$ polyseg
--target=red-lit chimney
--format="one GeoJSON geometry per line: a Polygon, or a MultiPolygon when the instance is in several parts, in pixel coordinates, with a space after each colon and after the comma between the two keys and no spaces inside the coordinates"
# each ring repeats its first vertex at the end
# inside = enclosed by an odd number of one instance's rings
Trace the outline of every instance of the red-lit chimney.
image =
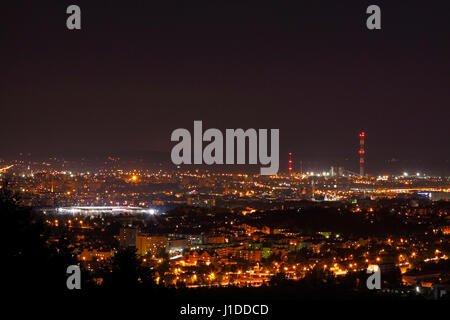
{"type": "Polygon", "coordinates": [[[359,135],[360,141],[359,158],[360,156],[360,176],[364,177],[365,173],[364,169],[364,165],[365,161],[364,156],[365,153],[364,146],[365,132],[361,132],[359,135]]]}

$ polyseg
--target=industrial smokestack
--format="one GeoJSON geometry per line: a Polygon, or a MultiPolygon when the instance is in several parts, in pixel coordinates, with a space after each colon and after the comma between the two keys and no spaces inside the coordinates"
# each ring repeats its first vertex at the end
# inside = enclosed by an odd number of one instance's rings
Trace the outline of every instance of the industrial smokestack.
{"type": "Polygon", "coordinates": [[[364,146],[365,132],[361,132],[359,135],[360,141],[359,158],[360,156],[360,176],[363,177],[365,176],[364,164],[365,164],[364,154],[365,154],[364,146]]]}
{"type": "Polygon", "coordinates": [[[293,153],[289,152],[288,168],[288,169],[290,176],[292,173],[293,167],[292,154],[293,153]]]}

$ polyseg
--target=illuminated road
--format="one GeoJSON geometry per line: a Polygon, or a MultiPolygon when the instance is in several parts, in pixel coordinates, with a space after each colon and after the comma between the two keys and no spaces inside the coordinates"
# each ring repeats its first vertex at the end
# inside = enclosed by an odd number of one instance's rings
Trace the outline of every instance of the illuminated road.
{"type": "Polygon", "coordinates": [[[0,168],[0,172],[4,172],[9,169],[13,167],[15,165],[11,165],[3,168],[0,168]]]}

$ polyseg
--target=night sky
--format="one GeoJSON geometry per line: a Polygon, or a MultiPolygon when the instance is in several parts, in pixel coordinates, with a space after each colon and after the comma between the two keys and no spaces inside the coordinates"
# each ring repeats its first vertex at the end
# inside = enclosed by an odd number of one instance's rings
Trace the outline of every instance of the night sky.
{"type": "Polygon", "coordinates": [[[174,129],[183,127],[193,131],[193,120],[203,120],[204,128],[280,128],[281,162],[288,151],[294,152],[296,162],[302,159],[311,166],[341,164],[357,169],[358,132],[363,129],[366,133],[368,170],[378,171],[396,159],[407,169],[412,167],[449,172],[450,42],[450,1],[297,1],[293,2],[197,1],[174,2],[170,1],[95,1],[7,1],[0,7],[0,118],[0,158],[14,157],[20,152],[41,155],[87,155],[95,153],[171,152],[170,134],[174,129]],[[69,31],[66,27],[66,7],[71,4],[80,5],[82,13],[82,31],[69,31]],[[382,11],[382,30],[370,31],[365,27],[368,4],[378,4],[382,11]]]}

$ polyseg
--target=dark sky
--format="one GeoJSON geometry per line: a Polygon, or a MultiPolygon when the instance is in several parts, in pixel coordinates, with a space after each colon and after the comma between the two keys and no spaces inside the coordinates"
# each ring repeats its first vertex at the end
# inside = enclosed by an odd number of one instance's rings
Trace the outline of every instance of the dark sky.
{"type": "Polygon", "coordinates": [[[170,134],[174,129],[184,127],[192,130],[193,120],[203,120],[204,128],[280,128],[281,154],[293,151],[297,159],[329,165],[351,159],[352,169],[357,168],[358,131],[366,130],[368,167],[381,168],[392,158],[429,169],[448,170],[450,155],[449,141],[450,73],[450,1],[270,1],[187,1],[183,2],[159,1],[2,1],[0,12],[0,71],[0,157],[12,157],[20,152],[44,155],[135,152],[146,151],[170,152],[170,134]],[[382,31],[370,31],[365,28],[368,4],[378,4],[382,10],[382,31]],[[78,4],[82,11],[82,31],[66,30],[66,6],[78,4]]]}

